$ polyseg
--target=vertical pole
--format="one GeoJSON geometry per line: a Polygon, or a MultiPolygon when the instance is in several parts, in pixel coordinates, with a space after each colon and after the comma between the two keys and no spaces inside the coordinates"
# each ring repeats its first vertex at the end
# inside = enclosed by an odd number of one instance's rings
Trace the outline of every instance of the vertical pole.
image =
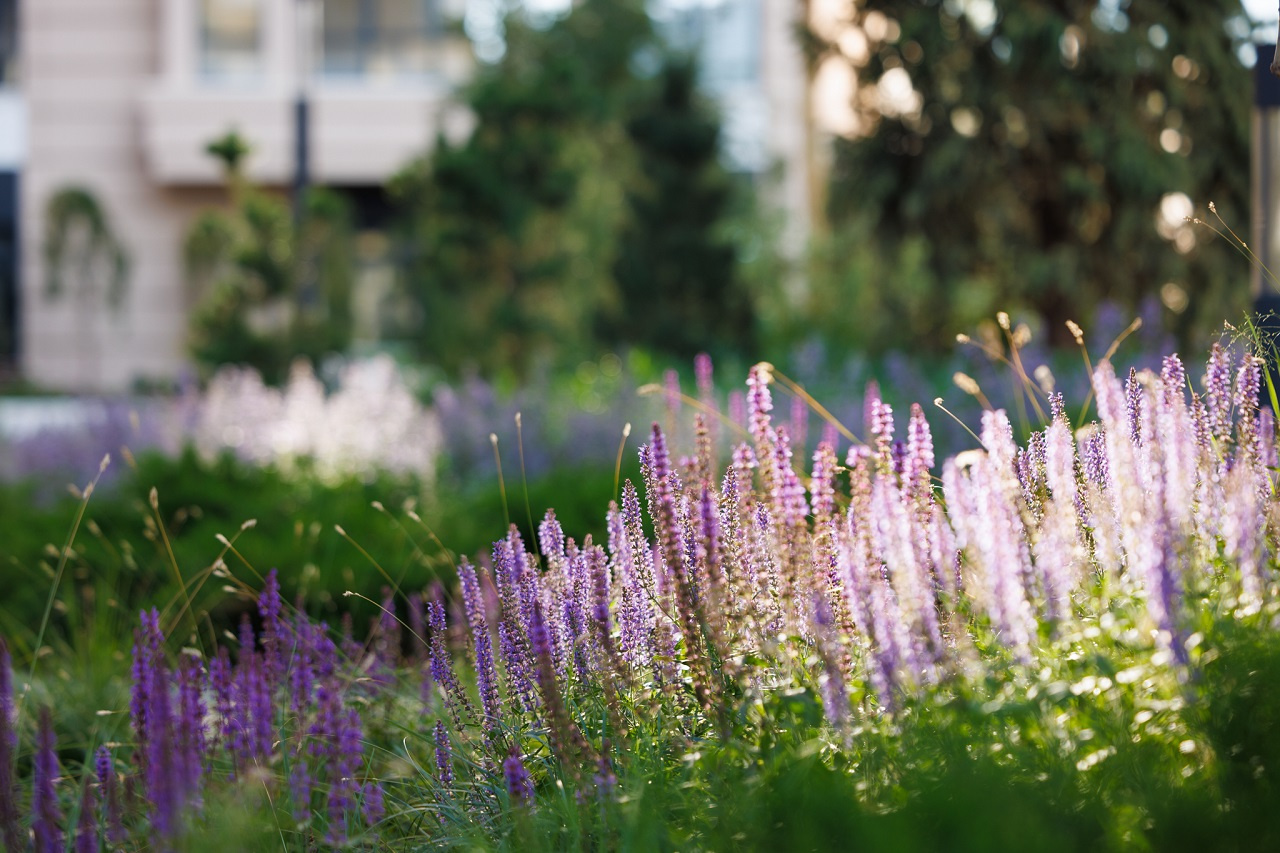
{"type": "MultiPolygon", "coordinates": [[[[297,93],[294,112],[294,126],[295,134],[293,198],[294,250],[296,256],[301,244],[306,198],[311,183],[310,82],[315,21],[312,0],[297,0],[296,12],[297,28],[297,93]]],[[[299,259],[295,256],[295,266],[298,283],[299,309],[305,312],[312,308],[317,300],[315,276],[309,266],[299,266],[299,259]]]]}
{"type": "Polygon", "coordinates": [[[310,184],[310,123],[309,119],[310,105],[305,87],[300,87],[294,105],[294,135],[295,139],[294,160],[295,165],[292,198],[295,225],[300,224],[306,193],[310,184]]]}
{"type": "Polygon", "coordinates": [[[297,0],[295,8],[295,54],[297,61],[295,85],[296,93],[294,108],[294,176],[292,197],[295,226],[301,221],[306,192],[311,182],[310,165],[310,114],[309,81],[311,70],[311,53],[313,33],[312,0],[297,0]]]}

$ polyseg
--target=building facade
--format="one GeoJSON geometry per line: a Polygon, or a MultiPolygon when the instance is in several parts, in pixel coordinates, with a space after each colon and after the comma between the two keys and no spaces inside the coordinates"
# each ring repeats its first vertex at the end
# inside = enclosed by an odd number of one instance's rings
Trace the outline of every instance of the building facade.
{"type": "MultiPolygon", "coordinates": [[[[172,382],[186,363],[187,319],[193,303],[184,280],[181,251],[188,228],[199,210],[227,203],[220,166],[204,149],[233,129],[252,146],[245,170],[250,181],[286,192],[296,178],[299,159],[298,101],[305,100],[307,180],[370,198],[397,169],[429,150],[438,136],[462,137],[472,119],[452,95],[474,70],[473,48],[463,33],[469,0],[0,0],[0,373],[18,373],[38,387],[69,391],[122,391],[140,384],[172,382]],[[67,189],[79,189],[96,202],[127,259],[125,286],[116,300],[101,271],[65,262],[53,278],[47,252],[50,200],[67,189]]],[[[811,210],[811,142],[804,61],[794,35],[802,7],[790,0],[709,0],[677,15],[667,26],[702,54],[706,87],[723,108],[730,167],[768,176],[766,195],[785,216],[784,252],[797,258],[807,239],[811,210]]],[[[386,265],[366,271],[370,292],[389,288],[386,265]]],[[[86,235],[70,233],[64,249],[74,255],[86,235]]]]}
{"type": "Polygon", "coordinates": [[[308,180],[340,188],[375,188],[412,158],[428,151],[437,136],[464,133],[469,119],[450,96],[471,71],[470,45],[447,24],[463,11],[445,0],[21,0],[16,11],[26,135],[20,172],[20,207],[17,363],[23,375],[38,386],[69,390],[118,391],[140,382],[170,381],[182,368],[189,307],[180,255],[185,232],[197,210],[226,202],[218,163],[204,151],[209,142],[235,129],[253,148],[245,168],[251,181],[286,188],[296,177],[298,143],[297,102],[305,98],[308,180]],[[64,285],[51,294],[45,254],[49,200],[66,188],[82,188],[98,203],[128,260],[125,287],[118,299],[109,299],[99,275],[67,265],[64,285]]]}

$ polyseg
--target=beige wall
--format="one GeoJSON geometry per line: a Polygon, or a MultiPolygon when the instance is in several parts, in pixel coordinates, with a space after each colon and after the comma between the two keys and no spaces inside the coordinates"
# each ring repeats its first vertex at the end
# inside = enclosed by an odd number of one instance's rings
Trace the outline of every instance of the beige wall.
{"type": "Polygon", "coordinates": [[[57,388],[114,390],[125,388],[136,378],[172,377],[181,363],[185,316],[178,245],[189,216],[209,195],[163,189],[147,180],[138,139],[137,100],[156,68],[158,42],[154,27],[158,0],[37,0],[25,3],[22,11],[23,85],[29,116],[29,140],[23,187],[22,370],[32,382],[57,388]],[[45,297],[42,255],[44,209],[51,194],[66,185],[82,185],[96,193],[133,260],[128,291],[118,312],[81,303],[68,292],[55,302],[45,297]]]}
{"type": "MultiPolygon", "coordinates": [[[[262,86],[238,90],[202,86],[195,72],[195,0],[25,0],[22,11],[23,87],[29,118],[28,154],[23,179],[21,370],[32,382],[61,390],[125,390],[136,380],[172,380],[183,367],[187,307],[179,247],[194,213],[222,199],[217,169],[202,147],[235,126],[259,152],[248,163],[251,177],[271,184],[287,182],[292,167],[292,105],[297,86],[295,55],[289,39],[296,30],[296,0],[264,0],[267,73],[262,86]],[[66,295],[52,301],[44,294],[44,211],[51,194],[73,184],[94,192],[132,259],[127,294],[118,311],[66,295]]],[[[441,129],[449,135],[465,132],[468,119],[449,100],[450,83],[460,82],[470,68],[465,41],[446,44],[441,59],[450,81],[397,87],[313,86],[313,166],[316,181],[374,185],[430,146],[441,129]]]]}

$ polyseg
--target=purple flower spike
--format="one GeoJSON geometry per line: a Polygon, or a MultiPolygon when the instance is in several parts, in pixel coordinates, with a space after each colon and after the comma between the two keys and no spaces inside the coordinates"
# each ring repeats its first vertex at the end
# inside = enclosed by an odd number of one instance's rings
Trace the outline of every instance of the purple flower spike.
{"type": "Polygon", "coordinates": [[[180,771],[180,780],[183,797],[192,802],[198,802],[199,798],[206,750],[206,740],[204,724],[205,706],[202,694],[202,680],[203,668],[199,659],[191,655],[186,655],[179,670],[177,737],[177,759],[180,771]]]}
{"type": "Polygon", "coordinates": [[[442,688],[444,699],[456,725],[461,728],[463,714],[470,715],[470,705],[453,669],[452,659],[445,644],[447,625],[442,591],[438,588],[433,591],[433,596],[428,606],[430,661],[429,670],[431,680],[442,688]]]}
{"type": "Polygon", "coordinates": [[[714,393],[712,358],[704,352],[696,355],[694,359],[695,376],[700,399],[705,402],[714,393]]]}
{"type": "Polygon", "coordinates": [[[362,809],[366,824],[372,826],[378,823],[385,815],[385,802],[381,784],[375,781],[365,783],[362,787],[362,809]]]}
{"type": "Polygon", "coordinates": [[[670,368],[664,372],[664,400],[670,422],[674,425],[680,409],[682,396],[678,371],[670,368]]]}
{"type": "Polygon", "coordinates": [[[599,796],[603,799],[607,799],[612,796],[617,786],[617,778],[606,752],[602,752],[597,761],[597,771],[592,778],[596,785],[599,796]]]}
{"type": "Polygon", "coordinates": [[[819,445],[813,456],[813,465],[810,479],[811,509],[816,519],[825,519],[833,514],[835,506],[835,494],[834,483],[837,460],[833,444],[824,440],[819,445]]]}
{"type": "Polygon", "coordinates": [[[789,429],[793,452],[800,455],[804,454],[808,437],[809,407],[803,397],[797,395],[792,398],[789,429]]]}
{"type": "Polygon", "coordinates": [[[179,826],[179,813],[182,803],[182,781],[179,776],[179,762],[175,753],[174,723],[168,691],[168,674],[162,661],[156,663],[148,711],[149,738],[145,752],[144,781],[146,795],[151,807],[152,830],[162,839],[171,839],[177,834],[179,826]]]}
{"type": "Polygon", "coordinates": [[[532,780],[514,745],[510,753],[503,763],[503,770],[504,780],[507,792],[513,804],[518,805],[524,805],[532,802],[534,795],[532,780]]]}
{"type": "Polygon", "coordinates": [[[402,637],[401,624],[396,615],[394,592],[388,587],[384,586],[375,636],[373,640],[373,661],[370,674],[372,683],[384,689],[394,681],[396,667],[399,661],[402,637]]]}
{"type": "Polygon", "coordinates": [[[1205,397],[1208,423],[1212,436],[1220,442],[1229,438],[1231,420],[1230,411],[1232,402],[1231,389],[1231,380],[1232,358],[1230,352],[1215,342],[1209,359],[1205,381],[1206,396],[1205,397]]]}
{"type": "Polygon", "coordinates": [[[74,848],[77,853],[97,853],[99,846],[97,811],[97,802],[94,786],[90,784],[84,784],[74,848]]]}
{"type": "Polygon", "coordinates": [[[163,689],[154,687],[154,669],[160,660],[163,638],[160,631],[158,611],[153,609],[150,614],[144,611],[140,615],[140,627],[135,629],[132,668],[131,717],[140,753],[145,756],[150,738],[149,713],[153,689],[163,689]]]}
{"type": "Polygon", "coordinates": [[[447,729],[442,720],[436,720],[434,732],[436,765],[442,785],[449,786],[454,780],[451,745],[447,729]]]}
{"type": "Polygon", "coordinates": [[[426,644],[425,640],[427,633],[426,627],[425,604],[422,594],[415,592],[408,597],[408,610],[409,626],[412,636],[413,655],[415,662],[420,663],[426,656],[426,644]]]}
{"type": "Polygon", "coordinates": [[[771,366],[762,362],[751,369],[748,380],[747,410],[748,430],[755,441],[758,454],[765,447],[770,447],[772,442],[770,423],[770,413],[773,408],[772,397],[768,386],[771,380],[771,366]]]}
{"type": "Polygon", "coordinates": [[[349,709],[339,718],[332,781],[330,786],[328,804],[330,828],[329,833],[331,842],[341,844],[346,840],[348,833],[347,815],[354,807],[358,788],[355,777],[361,762],[361,752],[362,734],[359,715],[354,709],[349,709]]]}
{"type": "Polygon", "coordinates": [[[101,745],[95,753],[95,772],[105,804],[107,821],[107,840],[114,845],[122,845],[126,838],[123,822],[123,818],[118,781],[113,766],[111,755],[107,746],[101,745]]]}
{"type": "Polygon", "coordinates": [[[41,708],[34,768],[32,803],[32,829],[37,853],[61,853],[65,846],[64,837],[61,827],[63,818],[58,801],[56,782],[59,773],[52,719],[49,708],[41,708]]]}
{"type": "Polygon", "coordinates": [[[290,789],[293,807],[293,817],[300,823],[307,820],[311,812],[311,798],[313,787],[313,781],[308,763],[299,757],[292,766],[290,777],[290,789]]]}
{"type": "Polygon", "coordinates": [[[282,604],[277,570],[273,567],[266,577],[264,587],[259,597],[258,607],[262,622],[262,635],[261,640],[265,656],[267,681],[273,691],[279,683],[285,670],[284,649],[285,644],[281,622],[282,604]]]}
{"type": "Polygon", "coordinates": [[[921,482],[926,491],[929,486],[929,473],[935,465],[934,445],[930,429],[922,407],[916,403],[911,406],[908,427],[907,449],[910,462],[908,473],[909,479],[914,483],[921,482]]]}
{"type": "Polygon", "coordinates": [[[490,633],[479,582],[476,571],[464,558],[460,563],[458,571],[468,620],[471,630],[475,653],[477,684],[483,712],[485,729],[495,732],[501,721],[501,707],[490,633]]]}
{"type": "Polygon", "coordinates": [[[5,641],[0,637],[0,835],[7,850],[18,850],[23,846],[18,821],[17,792],[13,775],[13,761],[16,744],[16,733],[14,729],[14,711],[11,660],[5,641]]]}

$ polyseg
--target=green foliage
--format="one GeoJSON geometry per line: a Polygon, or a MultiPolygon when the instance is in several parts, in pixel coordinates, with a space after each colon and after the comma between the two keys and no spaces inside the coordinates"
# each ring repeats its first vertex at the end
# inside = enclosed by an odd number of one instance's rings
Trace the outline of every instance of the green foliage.
{"type": "MultiPolygon", "coordinates": [[[[533,542],[525,501],[537,512],[554,502],[569,528],[605,540],[604,519],[599,509],[613,496],[613,470],[561,468],[525,486],[509,472],[505,499],[497,481],[449,486],[446,493],[390,478],[326,484],[305,475],[247,466],[227,456],[208,463],[189,450],[173,461],[158,454],[141,455],[122,482],[92,494],[71,548],[53,625],[65,637],[86,625],[86,609],[100,609],[109,600],[113,621],[127,623],[126,635],[138,610],[154,604],[172,614],[185,605],[185,586],[198,613],[207,611],[218,624],[230,627],[252,604],[246,595],[228,596],[224,587],[254,591],[269,568],[277,568],[287,601],[303,593],[311,609],[333,619],[340,610],[370,617],[373,605],[342,595],[350,589],[377,600],[383,585],[395,584],[407,592],[424,589],[433,578],[449,578],[460,554],[479,561],[502,531],[504,514],[533,542]],[[211,569],[219,558],[227,564],[227,577],[213,577],[211,569]],[[412,507],[423,522],[409,521],[402,509],[412,507]],[[232,549],[219,544],[220,535],[235,543],[232,549]],[[158,509],[151,509],[151,489],[156,493],[158,509]]],[[[45,607],[49,586],[80,501],[70,494],[52,503],[37,501],[32,483],[0,488],[0,508],[8,530],[0,571],[10,585],[0,606],[0,632],[35,631],[45,607]]],[[[623,475],[635,476],[630,458],[623,475]]]]}
{"type": "Polygon", "coordinates": [[[75,298],[82,301],[101,300],[107,307],[118,308],[124,298],[127,281],[129,262],[127,253],[112,227],[106,210],[93,192],[83,186],[64,187],[51,195],[46,205],[42,254],[45,270],[45,293],[48,298],[58,298],[69,289],[75,298]]]}
{"type": "Polygon", "coordinates": [[[351,291],[355,261],[350,213],[344,198],[332,191],[314,187],[306,194],[301,212],[295,213],[284,200],[249,186],[238,169],[248,148],[234,134],[210,144],[210,153],[225,162],[231,199],[231,210],[207,210],[193,224],[184,243],[184,263],[188,284],[196,303],[190,322],[191,353],[206,372],[231,363],[254,366],[270,384],[284,381],[293,360],[300,357],[317,363],[327,354],[344,351],[350,341],[352,326],[351,291]]]}
{"type": "Polygon", "coordinates": [[[634,54],[652,40],[651,26],[639,3],[587,0],[545,29],[535,29],[512,16],[506,23],[506,51],[499,64],[481,69],[465,96],[477,123],[471,135],[459,144],[440,139],[431,155],[411,165],[391,183],[391,192],[404,206],[403,231],[409,254],[405,270],[406,287],[421,309],[421,328],[410,330],[418,354],[454,375],[471,366],[491,375],[508,370],[523,376],[540,360],[572,364],[589,354],[594,313],[617,297],[606,273],[621,212],[622,183],[629,155],[618,123],[636,83],[629,64],[634,54]]]}
{"type": "Polygon", "coordinates": [[[614,274],[622,295],[617,311],[606,324],[606,336],[688,359],[706,349],[717,353],[749,351],[753,340],[753,317],[746,291],[737,280],[735,247],[716,230],[729,210],[731,186],[718,164],[719,120],[698,98],[695,63],[687,58],[670,57],[647,95],[627,121],[627,134],[637,150],[639,168],[628,196],[629,216],[620,236],[614,274]]]}
{"type": "Polygon", "coordinates": [[[432,153],[406,168],[390,185],[402,208],[403,280],[420,314],[402,330],[421,357],[455,376],[469,371],[526,378],[540,366],[571,367],[625,342],[684,357],[702,349],[745,345],[751,341],[751,317],[735,275],[736,255],[721,233],[728,210],[729,185],[715,164],[720,123],[696,98],[692,65],[672,62],[656,81],[637,69],[661,54],[643,4],[629,0],[587,0],[541,29],[513,15],[507,19],[505,55],[495,65],[481,68],[465,97],[477,124],[461,143],[440,139],[432,153]]]}
{"type": "MultiPolygon", "coordinates": [[[[1248,220],[1249,77],[1237,59],[1229,24],[1243,20],[1240,3],[1141,0],[1111,5],[1090,0],[1061,3],[996,1],[992,22],[958,2],[869,0],[859,6],[859,20],[888,15],[896,25],[870,28],[888,35],[872,45],[859,77],[867,87],[862,104],[876,101],[874,83],[905,73],[920,99],[919,107],[884,115],[863,111],[864,136],[837,142],[830,194],[831,243],[814,266],[816,297],[807,315],[820,324],[834,292],[844,294],[839,324],[862,345],[941,349],[954,335],[999,310],[1038,312],[1057,343],[1067,343],[1066,318],[1087,324],[1099,302],[1110,299],[1129,311],[1173,282],[1165,318],[1183,336],[1206,333],[1242,310],[1248,298],[1244,271],[1234,253],[1205,230],[1174,222],[1164,237],[1155,230],[1163,195],[1181,191],[1201,210],[1212,200],[1232,223],[1248,220]]],[[[828,45],[814,57],[837,54],[828,45]]]]}
{"type": "MultiPolygon", "coordinates": [[[[110,600],[127,615],[154,604],[172,616],[185,607],[188,594],[198,615],[207,611],[217,623],[230,627],[252,601],[245,595],[228,595],[226,590],[257,589],[268,569],[277,567],[288,598],[302,592],[320,612],[334,613],[340,605],[367,614],[369,608],[341,600],[349,588],[375,598],[388,581],[351,542],[375,553],[391,580],[416,588],[449,571],[449,561],[422,536],[370,506],[375,499],[394,509],[417,494],[417,486],[385,479],[368,483],[352,481],[333,486],[240,464],[227,456],[208,464],[189,451],[174,461],[157,454],[142,455],[121,483],[92,495],[70,552],[54,625],[63,634],[74,632],[80,624],[66,602],[96,596],[110,600]],[[213,570],[217,560],[226,562],[226,575],[215,576],[213,570]],[[235,547],[220,544],[218,536],[226,537],[235,547]],[[250,519],[261,526],[241,528],[250,519]],[[349,539],[334,530],[341,524],[349,539]],[[151,508],[152,489],[158,504],[151,508]]],[[[11,582],[0,610],[0,625],[34,628],[44,605],[60,552],[79,502],[69,497],[45,507],[29,499],[29,487],[0,488],[0,507],[12,526],[4,555],[4,576],[11,582]]]]}

